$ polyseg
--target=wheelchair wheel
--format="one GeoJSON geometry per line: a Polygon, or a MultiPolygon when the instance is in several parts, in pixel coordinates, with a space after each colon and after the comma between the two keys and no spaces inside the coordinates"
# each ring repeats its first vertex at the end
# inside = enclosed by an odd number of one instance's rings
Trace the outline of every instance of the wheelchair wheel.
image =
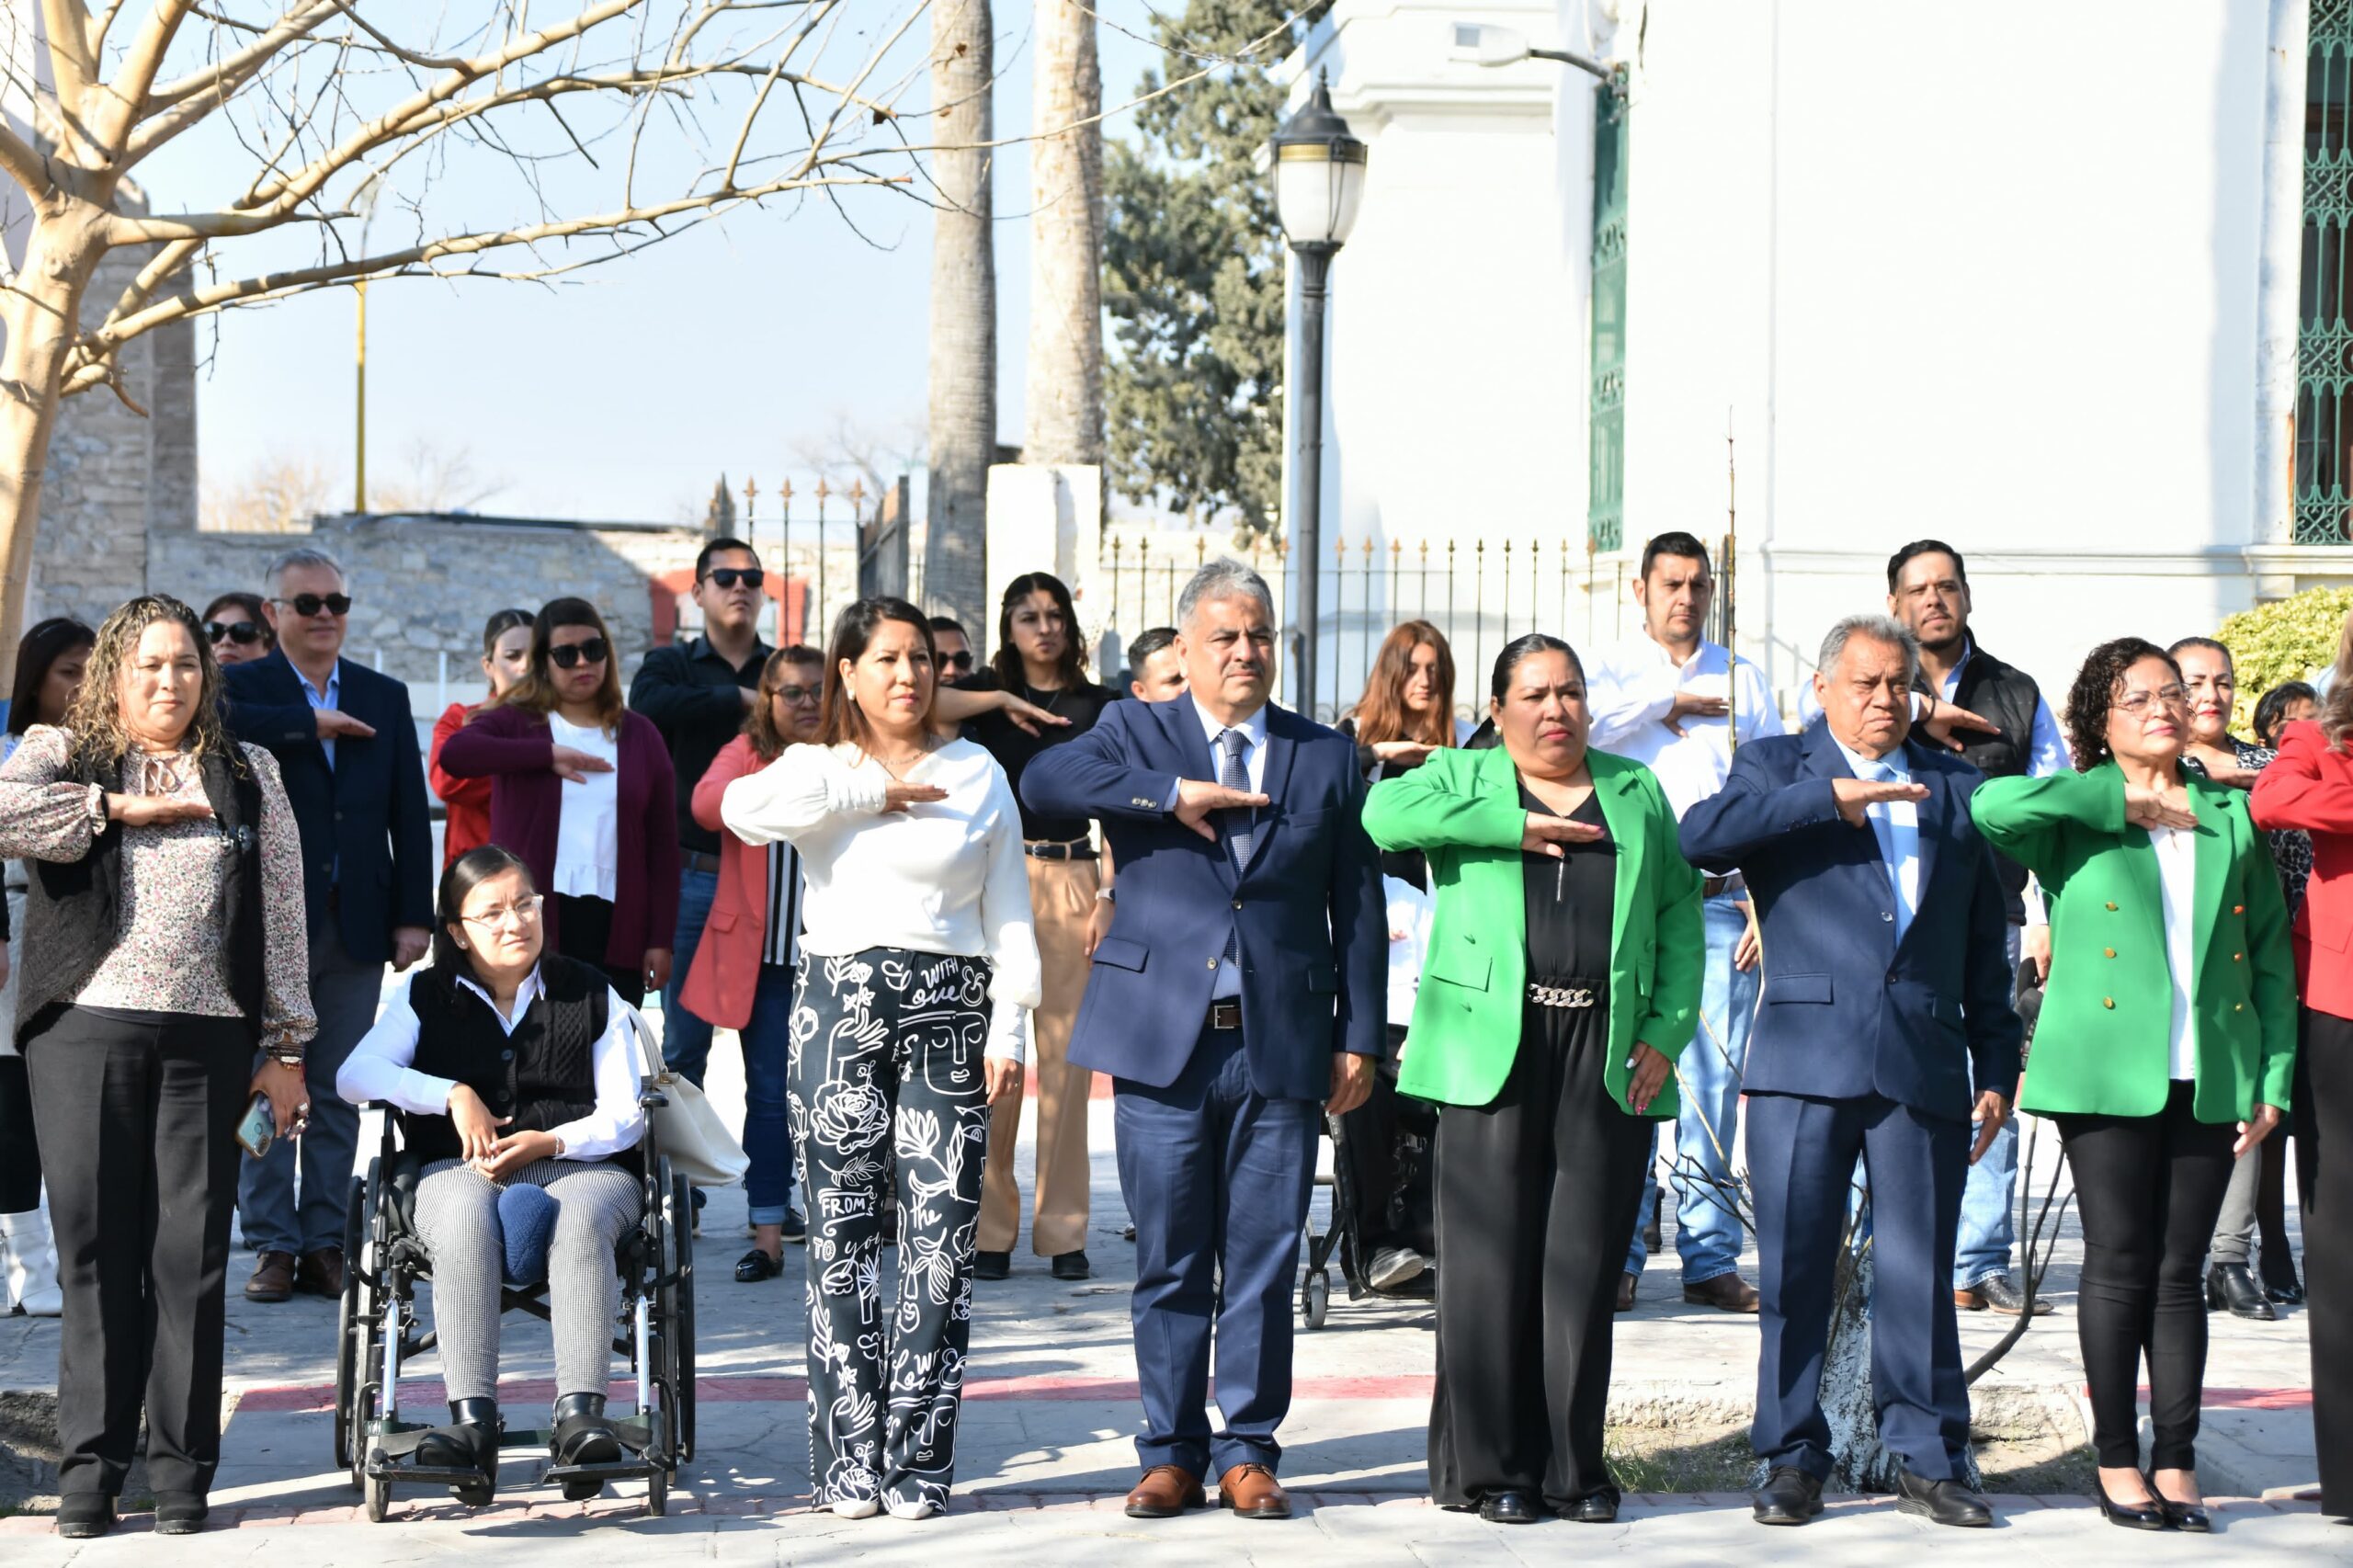
{"type": "Polygon", "coordinates": [[[695,1332],[691,1194],[686,1176],[673,1176],[664,1218],[661,1273],[676,1277],[661,1293],[662,1348],[659,1370],[671,1408],[674,1431],[673,1460],[680,1465],[692,1459],[695,1440],[695,1332]]]}
{"type": "Polygon", "coordinates": [[[369,1520],[376,1523],[381,1523],[388,1515],[392,1494],[392,1484],[389,1477],[368,1477],[365,1483],[365,1510],[369,1520]]]}
{"type": "Polygon", "coordinates": [[[1328,1271],[1317,1270],[1307,1275],[1302,1284],[1300,1301],[1301,1316],[1306,1327],[1312,1330],[1321,1329],[1326,1322],[1330,1290],[1328,1271]]]}
{"type": "Polygon", "coordinates": [[[355,1343],[355,1332],[359,1315],[358,1298],[362,1255],[360,1244],[366,1191],[365,1180],[355,1176],[347,1207],[343,1238],[345,1267],[344,1286],[338,1304],[335,1391],[334,1449],[336,1468],[353,1471],[355,1455],[354,1435],[358,1421],[357,1373],[360,1360],[355,1343]]]}
{"type": "Polygon", "coordinates": [[[660,1517],[665,1516],[668,1497],[668,1472],[658,1465],[649,1472],[647,1480],[648,1489],[645,1510],[648,1517],[660,1517]]]}

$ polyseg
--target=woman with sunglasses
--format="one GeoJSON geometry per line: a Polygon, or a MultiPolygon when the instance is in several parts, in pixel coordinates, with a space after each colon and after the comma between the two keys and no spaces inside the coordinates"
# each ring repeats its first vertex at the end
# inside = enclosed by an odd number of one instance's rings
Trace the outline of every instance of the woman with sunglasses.
{"type": "Polygon", "coordinates": [[[634,1006],[668,981],[678,903],[679,869],[673,767],[660,732],[642,715],[625,710],[610,634],[594,605],[575,597],[547,603],[535,618],[528,668],[521,678],[445,741],[440,767],[456,778],[492,778],[490,838],[521,856],[546,898],[547,944],[553,951],[601,967],[619,994],[634,1006]]]}
{"type": "Polygon", "coordinates": [[[772,653],[760,672],[757,703],[746,717],[742,733],[722,749],[691,794],[696,821],[721,835],[720,877],[710,915],[679,993],[681,1006],[713,1027],[736,1029],[745,1053],[746,1087],[743,1142],[751,1164],[745,1178],[755,1244],[734,1267],[737,1282],[759,1283],[780,1274],[783,1243],[805,1240],[805,1228],[790,1206],[794,1173],[787,1099],[794,969],[799,956],[803,884],[799,851],[785,839],[756,847],[724,829],[722,805],[728,784],[775,763],[789,746],[816,738],[824,658],[815,648],[794,644],[772,653]]]}
{"type": "Polygon", "coordinates": [[[434,791],[446,806],[444,870],[471,850],[490,841],[490,812],[493,785],[489,778],[460,778],[446,771],[439,764],[445,741],[470,722],[486,704],[497,700],[521,679],[529,665],[534,615],[529,610],[510,608],[494,612],[484,624],[481,666],[489,687],[484,699],[477,704],[452,703],[435,722],[428,756],[428,778],[434,791]]]}
{"type": "Polygon", "coordinates": [[[2094,649],[2075,682],[2065,709],[2076,773],[1988,779],[1970,798],[1970,812],[1993,847],[2027,866],[2052,899],[2052,962],[2018,1104],[2055,1121],[2073,1173],[2085,1244],[2078,1312],[2104,1516],[2127,1528],[2208,1530],[2194,1460],[2208,1335],[2202,1266],[2236,1158],[2263,1142],[2288,1106],[2296,1052],[2296,982],[2284,903],[2267,841],[2250,818],[2246,794],[2188,770],[2192,695],[2175,659],[2149,642],[2125,637],[2094,649]],[[2153,1437],[2150,1471],[2140,1471],[2136,1396],[2145,1351],[2153,1437]]]}
{"type": "MultiPolygon", "coordinates": [[[[17,980],[28,870],[21,859],[6,862],[6,901],[0,912],[0,1312],[56,1317],[63,1304],[47,1207],[41,1200],[42,1177],[25,1063],[16,1048],[17,980]]],[[[6,733],[0,735],[0,763],[12,756],[33,725],[62,726],[77,695],[96,633],[78,619],[56,618],[33,626],[19,644],[6,733]]]]}
{"type": "Polygon", "coordinates": [[[261,595],[233,591],[217,596],[203,612],[203,628],[218,665],[223,668],[265,658],[276,647],[276,638],[266,613],[261,595]]]}

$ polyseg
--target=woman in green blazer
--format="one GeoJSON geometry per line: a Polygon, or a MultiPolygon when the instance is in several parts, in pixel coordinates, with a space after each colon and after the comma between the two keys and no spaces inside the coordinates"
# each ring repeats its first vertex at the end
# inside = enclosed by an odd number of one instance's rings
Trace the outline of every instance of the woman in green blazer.
{"type": "Polygon", "coordinates": [[[2268,846],[2238,791],[2182,771],[2188,695],[2176,663],[2153,643],[2128,637],[2095,649],[2075,681],[2067,706],[2075,775],[1988,779],[1970,798],[1973,816],[1985,839],[2034,871],[2052,903],[2052,961],[2019,1104],[2057,1122],[2073,1171],[2085,1242],[2077,1320],[2094,1415],[2103,1508],[2112,1522],[2142,1528],[2207,1528],[2193,1459],[2208,1336],[2201,1269],[2235,1157],[2262,1141],[2289,1103],[2298,1006],[2285,908],[2268,846]],[[2135,1398],[2145,1344],[2154,1439],[2152,1474],[2139,1473],[2135,1398]]]}
{"type": "Polygon", "coordinates": [[[1677,1114],[1671,1065],[1695,1032],[1704,950],[1699,876],[1678,854],[1676,820],[1654,777],[1638,763],[1588,749],[1584,669],[1566,642],[1536,633],[1506,646],[1493,669],[1491,710],[1502,745],[1486,751],[1439,750],[1410,774],[1376,784],[1366,801],[1364,825],[1382,850],[1423,850],[1437,906],[1399,1079],[1400,1092],[1441,1103],[1436,1155],[1438,1362],[1428,1453],[1434,1499],[1497,1522],[1531,1522],[1549,1509],[1588,1523],[1615,1519],[1619,1498],[1602,1456],[1615,1293],[1656,1120],[1677,1114]]]}

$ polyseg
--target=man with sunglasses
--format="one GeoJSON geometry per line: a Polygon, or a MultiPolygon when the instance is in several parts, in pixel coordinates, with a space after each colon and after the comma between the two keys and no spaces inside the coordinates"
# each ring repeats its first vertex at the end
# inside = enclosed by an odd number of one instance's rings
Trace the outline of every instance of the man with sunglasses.
{"type": "Polygon", "coordinates": [[[266,573],[262,609],[278,644],[267,656],[225,669],[226,721],[236,739],[266,746],[276,756],[299,829],[304,861],[311,990],[320,1026],[306,1067],[311,1101],[308,1130],[300,1140],[279,1140],[263,1158],[241,1163],[239,1223],[257,1259],[244,1294],[256,1301],[284,1301],[295,1289],[334,1299],[342,1295],[344,1211],[358,1131],[358,1110],[335,1094],[334,1080],[345,1058],[374,1022],[386,962],[402,971],[422,960],[429,942],[435,867],[423,764],[406,686],[341,656],[352,602],[342,568],[326,551],[303,547],[281,555],[266,573]]]}

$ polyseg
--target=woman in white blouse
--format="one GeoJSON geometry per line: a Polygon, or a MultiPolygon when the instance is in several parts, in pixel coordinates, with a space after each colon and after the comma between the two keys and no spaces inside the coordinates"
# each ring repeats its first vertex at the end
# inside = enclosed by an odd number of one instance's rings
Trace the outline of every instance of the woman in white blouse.
{"type": "Polygon", "coordinates": [[[955,1427],[969,1337],[973,1248],[991,1104],[1020,1093],[1029,1016],[1041,992],[1017,804],[996,762],[975,743],[939,740],[929,728],[936,669],[930,627],[912,604],[888,597],[862,599],[843,611],[831,638],[817,744],[790,746],[770,767],[729,784],[722,802],[724,825],[752,846],[789,839],[803,861],[804,922],[791,1026],[789,1108],[809,1219],[809,1413],[814,1497],[844,1517],[923,1518],[943,1511],[953,1473],[955,1427]],[[894,1153],[901,1245],[895,1308],[885,1313],[880,1298],[881,1204],[894,1153]]]}
{"type": "MultiPolygon", "coordinates": [[[[459,1500],[479,1506],[491,1501],[496,1476],[499,1425],[496,1399],[502,1283],[547,1283],[557,1377],[551,1451],[558,1465],[611,1464],[622,1458],[619,1434],[604,1412],[620,1290],[614,1249],[641,1212],[639,1066],[627,1006],[597,969],[545,949],[542,900],[523,860],[492,845],[470,851],[442,873],[432,966],[416,971],[336,1073],[336,1090],[348,1103],[381,1102],[400,1118],[404,1147],[423,1160],[414,1214],[432,1263],[432,1303],[452,1423],[426,1436],[416,1452],[420,1465],[478,1470],[480,1479],[452,1488],[459,1500]],[[516,1257],[530,1233],[546,1239],[545,1259],[516,1257]]],[[[602,1484],[592,1476],[565,1482],[567,1499],[595,1496],[602,1484]]]]}

